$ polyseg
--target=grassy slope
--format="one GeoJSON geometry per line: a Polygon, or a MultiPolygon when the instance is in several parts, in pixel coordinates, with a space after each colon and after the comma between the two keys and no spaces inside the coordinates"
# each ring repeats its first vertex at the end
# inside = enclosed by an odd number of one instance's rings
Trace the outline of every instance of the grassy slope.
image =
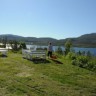
{"type": "Polygon", "coordinates": [[[9,53],[7,58],[1,57],[0,58],[0,96],[96,96],[96,74],[84,69],[71,65],[69,60],[67,60],[64,58],[60,59],[61,62],[63,62],[63,64],[57,64],[50,60],[50,63],[43,63],[35,64],[31,61],[21,58],[23,57],[19,54],[15,54],[11,53],[10,55],[9,53]]]}

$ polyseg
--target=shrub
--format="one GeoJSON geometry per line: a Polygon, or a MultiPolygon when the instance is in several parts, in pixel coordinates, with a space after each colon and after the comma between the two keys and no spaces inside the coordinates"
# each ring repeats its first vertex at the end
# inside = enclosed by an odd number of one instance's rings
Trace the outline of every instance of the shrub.
{"type": "Polygon", "coordinates": [[[90,60],[88,56],[78,56],[77,58],[71,61],[71,64],[74,65],[78,66],[82,68],[83,68],[96,72],[96,61],[94,61],[90,60]]]}
{"type": "Polygon", "coordinates": [[[85,64],[88,63],[88,57],[86,56],[80,56],[77,58],[81,63],[85,64]]]}
{"type": "Polygon", "coordinates": [[[78,66],[82,68],[86,68],[87,64],[83,64],[83,63],[77,60],[72,60],[71,64],[74,65],[78,66]]]}
{"type": "Polygon", "coordinates": [[[72,60],[71,63],[73,65],[77,65],[77,63],[78,65],[77,60],[72,60]]]}
{"type": "Polygon", "coordinates": [[[87,69],[91,70],[96,71],[96,63],[92,61],[90,62],[88,62],[88,64],[87,69]]]}
{"type": "Polygon", "coordinates": [[[66,57],[67,58],[72,59],[70,60],[75,60],[76,58],[76,54],[72,52],[69,52],[66,57]]]}
{"type": "Polygon", "coordinates": [[[86,68],[87,66],[88,61],[89,61],[87,56],[79,56],[77,59],[77,61],[80,63],[78,65],[83,68],[86,68]]]}

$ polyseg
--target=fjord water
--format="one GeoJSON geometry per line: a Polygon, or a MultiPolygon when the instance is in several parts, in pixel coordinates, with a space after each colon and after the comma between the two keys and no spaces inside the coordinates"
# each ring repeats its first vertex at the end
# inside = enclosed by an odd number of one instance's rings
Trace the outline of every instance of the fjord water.
{"type": "MultiPolygon", "coordinates": [[[[79,52],[79,51],[83,52],[83,51],[87,52],[90,51],[92,55],[96,56],[96,48],[82,48],[78,47],[74,47],[71,49],[76,51],[74,52],[79,52]]],[[[29,49],[34,47],[35,48],[47,48],[47,46],[34,45],[27,45],[28,50],[29,49]]],[[[57,47],[61,47],[63,51],[65,50],[64,46],[53,46],[53,50],[55,51],[59,48],[57,47]]]]}

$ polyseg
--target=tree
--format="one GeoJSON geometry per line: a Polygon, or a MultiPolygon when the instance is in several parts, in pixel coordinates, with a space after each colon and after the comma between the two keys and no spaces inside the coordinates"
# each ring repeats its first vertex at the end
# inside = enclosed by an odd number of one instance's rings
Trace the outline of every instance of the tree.
{"type": "Polygon", "coordinates": [[[59,46],[57,50],[56,51],[58,54],[63,55],[63,52],[61,47],[59,46]]]}
{"type": "Polygon", "coordinates": [[[87,57],[91,58],[92,56],[91,52],[89,51],[88,50],[86,54],[87,56],[87,57]]]}
{"type": "Polygon", "coordinates": [[[12,48],[12,50],[17,51],[18,49],[18,45],[19,43],[18,42],[14,40],[15,41],[11,41],[9,42],[12,48]]]}
{"type": "Polygon", "coordinates": [[[2,37],[1,42],[3,43],[4,47],[5,49],[6,47],[7,41],[7,37],[2,37]]]}
{"type": "Polygon", "coordinates": [[[70,40],[67,40],[65,44],[65,55],[67,55],[71,50],[72,44],[70,40]]]}
{"type": "Polygon", "coordinates": [[[20,49],[23,49],[21,48],[26,49],[26,45],[25,42],[20,42],[20,49]]]}

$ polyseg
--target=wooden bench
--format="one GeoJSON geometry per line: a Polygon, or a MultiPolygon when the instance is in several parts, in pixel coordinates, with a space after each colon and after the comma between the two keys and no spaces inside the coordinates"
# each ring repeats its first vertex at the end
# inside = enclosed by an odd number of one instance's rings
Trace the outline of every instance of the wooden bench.
{"type": "Polygon", "coordinates": [[[39,58],[43,58],[46,59],[46,52],[43,50],[36,51],[38,50],[34,51],[32,51],[24,49],[22,49],[22,52],[23,58],[30,59],[31,60],[35,57],[39,58]]]}

